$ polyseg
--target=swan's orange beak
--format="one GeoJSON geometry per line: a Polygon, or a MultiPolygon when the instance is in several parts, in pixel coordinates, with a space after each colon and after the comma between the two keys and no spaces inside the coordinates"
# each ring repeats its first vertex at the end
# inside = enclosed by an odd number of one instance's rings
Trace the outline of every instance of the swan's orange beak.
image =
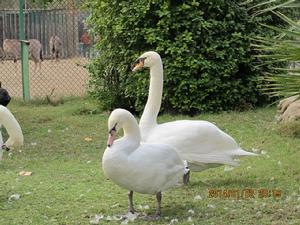
{"type": "Polygon", "coordinates": [[[109,131],[109,134],[107,142],[107,147],[111,147],[113,144],[116,134],[116,132],[115,131],[111,131],[110,133],[109,131]]]}
{"type": "Polygon", "coordinates": [[[139,58],[136,63],[135,63],[133,68],[132,71],[136,71],[141,69],[145,66],[144,65],[145,58],[139,58]]]}

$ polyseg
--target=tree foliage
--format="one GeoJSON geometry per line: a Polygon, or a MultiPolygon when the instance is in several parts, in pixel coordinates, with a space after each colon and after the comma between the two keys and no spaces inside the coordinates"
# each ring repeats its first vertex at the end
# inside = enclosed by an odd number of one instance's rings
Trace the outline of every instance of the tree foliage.
{"type": "MultiPolygon", "coordinates": [[[[253,16],[255,16],[270,11],[286,24],[286,27],[278,26],[263,25],[269,30],[274,31],[274,36],[258,36],[253,39],[253,43],[252,45],[258,53],[256,57],[260,59],[262,62],[261,66],[269,65],[269,70],[265,71],[262,77],[263,82],[261,88],[264,92],[272,97],[291,97],[289,96],[300,94],[300,26],[300,3],[295,0],[287,0],[279,2],[277,0],[276,3],[270,6],[267,2],[261,3],[264,7],[254,11],[253,16]],[[284,14],[279,11],[280,10],[286,13],[284,14]],[[293,16],[293,19],[289,18],[293,16]]],[[[254,5],[255,9],[258,5],[254,5]]]]}
{"type": "Polygon", "coordinates": [[[92,8],[92,14],[88,21],[92,31],[95,35],[99,35],[100,39],[97,48],[100,54],[89,67],[91,74],[91,94],[100,101],[105,109],[112,109],[116,107],[122,107],[140,112],[144,107],[148,93],[149,77],[149,70],[138,73],[131,73],[131,65],[140,54],[148,50],[155,50],[162,56],[164,67],[164,84],[163,109],[190,114],[201,112],[240,109],[246,106],[258,104],[260,96],[257,86],[257,78],[261,71],[256,69],[250,46],[250,37],[262,30],[256,21],[250,21],[246,10],[236,1],[219,0],[207,1],[203,0],[173,1],[155,1],[141,0],[137,1],[105,0],[93,0],[87,2],[87,7],[92,8]]]}

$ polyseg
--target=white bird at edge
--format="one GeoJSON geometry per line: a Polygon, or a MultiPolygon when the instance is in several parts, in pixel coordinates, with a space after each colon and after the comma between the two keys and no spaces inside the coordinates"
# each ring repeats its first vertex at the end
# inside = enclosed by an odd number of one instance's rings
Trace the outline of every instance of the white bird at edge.
{"type": "Polygon", "coordinates": [[[2,124],[5,128],[6,129],[9,136],[8,140],[4,143],[3,142],[1,131],[0,132],[0,161],[2,158],[3,150],[10,150],[11,148],[15,148],[20,146],[23,145],[24,140],[23,135],[21,128],[19,124],[9,109],[8,109],[4,106],[0,105],[0,124],[2,124]]]}
{"type": "Polygon", "coordinates": [[[158,219],[161,214],[161,206],[162,192],[179,185],[183,183],[183,177],[188,171],[184,163],[173,148],[164,144],[158,144],[140,143],[141,136],[137,121],[136,120],[131,113],[123,109],[115,109],[111,114],[108,121],[108,125],[109,135],[107,143],[107,147],[103,155],[102,162],[102,166],[105,176],[121,187],[129,190],[129,212],[134,213],[135,211],[133,205],[133,192],[139,192],[137,193],[156,195],[157,205],[155,215],[149,217],[146,219],[158,219]],[[117,131],[121,129],[124,131],[124,136],[114,141],[117,131]]]}
{"type": "MultiPolygon", "coordinates": [[[[207,121],[199,120],[180,120],[159,124],[157,122],[157,118],[161,105],[163,89],[163,66],[161,58],[159,54],[153,51],[149,51],[141,55],[138,59],[132,71],[136,71],[145,67],[150,68],[150,84],[148,98],[147,102],[140,120],[139,125],[141,131],[142,141],[149,143],[159,143],[168,144],[174,148],[182,159],[187,161],[191,171],[198,172],[210,168],[220,166],[225,164],[235,166],[239,165],[234,159],[240,156],[255,156],[255,153],[245,151],[239,146],[233,138],[221,130],[215,125],[207,121]]],[[[185,183],[188,183],[189,177],[188,176],[185,183]]]]}

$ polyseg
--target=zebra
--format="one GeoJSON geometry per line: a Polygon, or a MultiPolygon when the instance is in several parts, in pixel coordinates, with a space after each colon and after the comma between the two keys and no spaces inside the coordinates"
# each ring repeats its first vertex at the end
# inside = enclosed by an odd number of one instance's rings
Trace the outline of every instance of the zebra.
{"type": "MultiPolygon", "coordinates": [[[[3,42],[3,50],[6,58],[7,57],[12,57],[14,62],[17,62],[18,59],[20,59],[20,47],[21,45],[19,40],[17,39],[5,39],[3,42]]],[[[30,39],[28,40],[29,48],[29,54],[30,58],[34,61],[35,65],[35,72],[37,67],[39,64],[39,68],[41,71],[41,62],[43,61],[42,50],[42,46],[39,40],[35,39],[30,39]]]]}
{"type": "Polygon", "coordinates": [[[5,39],[3,42],[3,49],[5,57],[5,58],[10,57],[12,57],[14,62],[18,62],[17,61],[20,57],[20,44],[19,40],[15,39],[5,39]]]}

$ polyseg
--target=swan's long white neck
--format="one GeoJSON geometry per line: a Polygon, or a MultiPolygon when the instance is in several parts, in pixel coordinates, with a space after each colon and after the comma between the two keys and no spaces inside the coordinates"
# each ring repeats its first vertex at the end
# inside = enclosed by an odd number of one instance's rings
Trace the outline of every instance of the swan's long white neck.
{"type": "MultiPolygon", "coordinates": [[[[124,133],[123,140],[125,141],[129,141],[136,147],[138,147],[140,143],[141,139],[141,136],[139,127],[135,118],[131,115],[127,119],[127,120],[123,122],[123,129],[124,133]]],[[[135,150],[135,148],[134,148],[130,150],[135,150]]]]}
{"type": "Polygon", "coordinates": [[[9,136],[8,140],[4,143],[7,147],[14,147],[21,146],[23,143],[23,136],[21,128],[19,124],[15,118],[12,114],[6,107],[2,106],[0,106],[0,124],[2,124],[6,129],[9,135],[9,136]]]}
{"type": "Polygon", "coordinates": [[[136,122],[134,123],[131,122],[133,121],[129,121],[125,123],[123,127],[124,133],[124,137],[127,138],[135,140],[138,142],[140,142],[141,137],[139,128],[136,122]]]}
{"type": "MultiPolygon", "coordinates": [[[[3,144],[3,139],[2,135],[1,130],[0,130],[0,149],[3,144]]],[[[2,125],[0,123],[0,129],[1,129],[2,125]]]]}
{"type": "Polygon", "coordinates": [[[163,66],[161,61],[157,63],[151,67],[150,68],[150,84],[149,88],[148,99],[142,115],[139,124],[142,134],[142,138],[144,141],[144,139],[147,134],[153,127],[157,125],[157,118],[161,105],[163,89],[163,66]]]}
{"type": "MultiPolygon", "coordinates": [[[[1,131],[0,129],[0,162],[2,159],[3,151],[2,146],[3,144],[3,140],[1,131]]],[[[1,130],[1,125],[2,126],[0,123],[0,128],[1,130]]]]}

